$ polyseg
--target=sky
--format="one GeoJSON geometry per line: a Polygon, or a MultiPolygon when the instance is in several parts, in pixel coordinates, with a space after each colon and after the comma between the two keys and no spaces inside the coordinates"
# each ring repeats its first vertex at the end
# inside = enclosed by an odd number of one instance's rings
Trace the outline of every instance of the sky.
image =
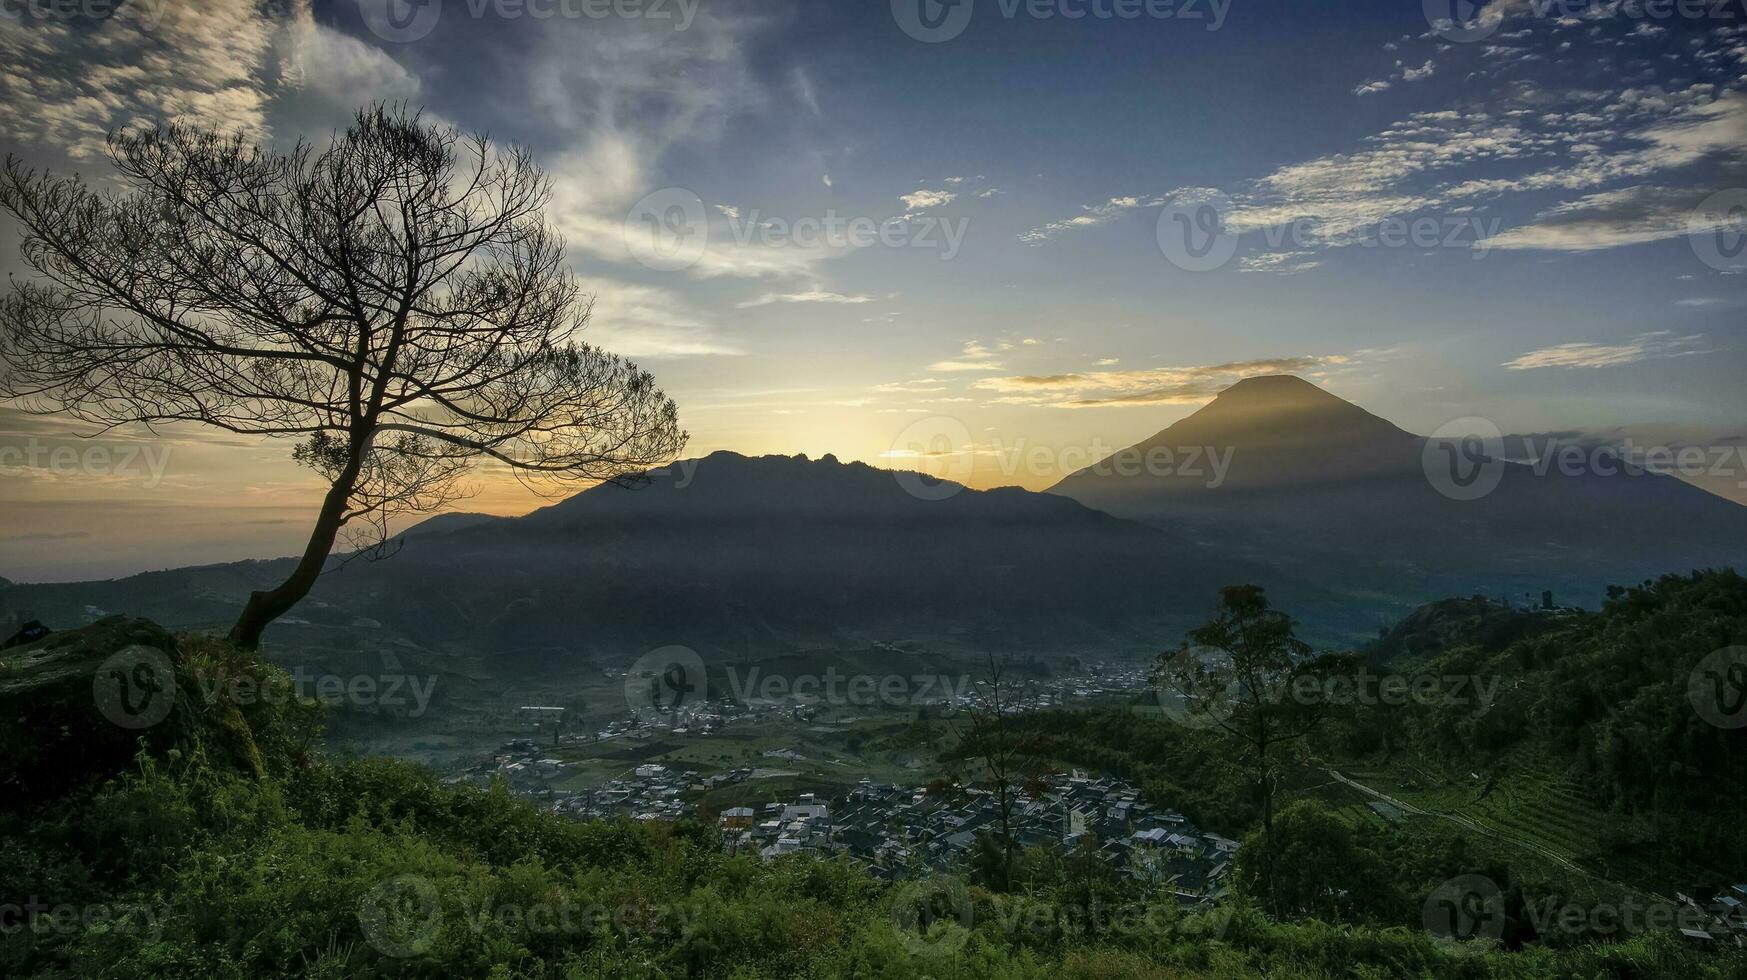
{"type": "MultiPolygon", "coordinates": [[[[1047,487],[1075,468],[1160,430],[1249,374],[1296,373],[1416,433],[1478,426],[1597,442],[1738,446],[1747,427],[1747,261],[1739,232],[1747,201],[1747,3],[1528,1],[1310,4],[1251,0],[419,0],[127,0],[72,0],[57,7],[0,0],[0,145],[32,164],[106,183],[105,131],[174,117],[278,147],[328,139],[359,104],[383,98],[422,106],[430,119],[527,147],[555,179],[548,215],[595,307],[584,339],[639,361],[678,402],[692,457],[718,450],[823,456],[929,470],[979,486],[1047,487]]],[[[298,551],[322,488],[284,444],[183,429],[105,433],[0,408],[0,575],[22,581],[77,579],[298,551]]],[[[461,508],[513,515],[550,502],[484,469],[461,508]]],[[[15,222],[0,216],[0,271],[24,278],[15,222]]],[[[1747,472],[1708,486],[1747,501],[1747,472]]]]}

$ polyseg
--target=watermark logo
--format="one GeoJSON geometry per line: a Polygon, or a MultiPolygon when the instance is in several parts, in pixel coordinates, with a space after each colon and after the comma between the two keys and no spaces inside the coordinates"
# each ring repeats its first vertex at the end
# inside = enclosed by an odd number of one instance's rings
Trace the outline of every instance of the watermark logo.
{"type": "Polygon", "coordinates": [[[1502,481],[1505,467],[1503,434],[1493,422],[1485,418],[1468,417],[1453,420],[1441,426],[1426,440],[1422,450],[1422,466],[1429,483],[1443,496],[1456,501],[1473,501],[1489,495],[1502,481]]]}
{"type": "Polygon", "coordinates": [[[1156,224],[1155,234],[1161,251],[1173,265],[1190,272],[1203,272],[1218,269],[1230,261],[1237,249],[1238,235],[1230,229],[1228,220],[1233,210],[1231,199],[1222,192],[1212,189],[1201,189],[1175,194],[1161,211],[1156,224]]]}
{"type": "Polygon", "coordinates": [[[1719,728],[1731,730],[1747,728],[1747,646],[1732,646],[1713,652],[1702,660],[1690,675],[1688,683],[1688,698],[1699,715],[1707,722],[1719,728]]]}
{"type": "Polygon", "coordinates": [[[970,479],[975,463],[973,440],[967,426],[960,419],[944,416],[932,416],[910,423],[897,435],[885,456],[901,468],[893,471],[898,484],[910,495],[920,500],[937,501],[952,497],[964,489],[964,483],[970,479]]]}
{"type": "Polygon", "coordinates": [[[683,188],[666,188],[652,193],[639,200],[628,212],[623,228],[625,242],[633,257],[642,265],[656,271],[679,271],[695,265],[703,256],[708,244],[708,223],[703,200],[696,194],[683,188]]]}
{"type": "Polygon", "coordinates": [[[1503,20],[1502,10],[1487,10],[1484,3],[1471,0],[1422,0],[1425,18],[1433,33],[1447,41],[1465,43],[1483,40],[1497,31],[1503,20]]]}
{"type": "Polygon", "coordinates": [[[357,0],[361,16],[372,33],[383,40],[395,43],[410,43],[427,37],[436,26],[441,16],[442,0],[357,0]]]}
{"type": "Polygon", "coordinates": [[[292,670],[289,684],[280,683],[274,678],[242,674],[234,675],[195,673],[194,685],[208,705],[227,704],[239,707],[257,704],[277,705],[298,702],[319,702],[329,706],[376,710],[411,718],[422,717],[429,708],[438,680],[436,675],[419,676],[400,672],[394,658],[385,656],[383,673],[345,676],[333,674],[314,674],[300,664],[292,670]]]}
{"type": "Polygon", "coordinates": [[[92,678],[94,700],[101,714],[117,726],[132,730],[145,729],[162,722],[175,706],[177,685],[173,667],[164,653],[152,647],[136,644],[123,648],[106,659],[92,678]]]}
{"type": "Polygon", "coordinates": [[[1211,728],[1222,724],[1231,718],[1243,693],[1243,685],[1237,677],[1233,657],[1228,651],[1216,647],[1192,645],[1175,652],[1161,666],[1158,678],[1158,699],[1161,710],[1167,718],[1182,726],[1197,729],[1211,728]]]}
{"type": "Polygon", "coordinates": [[[902,943],[912,953],[920,956],[934,957],[952,954],[964,946],[974,922],[974,906],[966,884],[955,876],[937,876],[910,883],[895,895],[892,907],[892,919],[902,943]]]}
{"type": "Polygon", "coordinates": [[[1462,942],[1480,941],[1497,942],[1502,939],[1506,923],[1504,896],[1496,883],[1482,875],[1464,875],[1446,881],[1428,896],[1422,908],[1422,921],[1428,932],[1437,937],[1462,942]]]}
{"type": "Polygon", "coordinates": [[[708,700],[707,676],[703,662],[696,652],[686,646],[670,645],[651,651],[638,659],[626,675],[625,686],[626,702],[633,714],[643,718],[662,718],[693,710],[708,700]]]}
{"type": "Polygon", "coordinates": [[[1727,273],[1747,272],[1747,189],[1734,188],[1716,192],[1700,203],[1689,220],[1688,238],[1695,255],[1709,267],[1727,273]]]}
{"type": "Polygon", "coordinates": [[[439,929],[442,911],[440,897],[434,884],[425,878],[413,875],[400,875],[375,887],[360,901],[358,919],[365,938],[382,955],[396,959],[406,959],[426,953],[433,947],[439,929]]]}
{"type": "Polygon", "coordinates": [[[974,11],[974,0],[891,0],[891,10],[895,21],[903,32],[915,40],[927,43],[941,43],[958,37],[968,26],[974,11]]]}

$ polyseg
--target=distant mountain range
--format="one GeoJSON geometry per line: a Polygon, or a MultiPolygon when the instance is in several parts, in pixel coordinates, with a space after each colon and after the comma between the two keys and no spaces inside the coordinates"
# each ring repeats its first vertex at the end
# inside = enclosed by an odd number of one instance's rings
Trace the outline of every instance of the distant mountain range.
{"type": "MultiPolygon", "coordinates": [[[[268,634],[269,642],[319,645],[323,634],[379,630],[426,649],[492,649],[515,655],[622,654],[674,643],[730,657],[796,650],[898,643],[961,650],[1146,652],[1162,648],[1211,611],[1222,584],[1264,580],[1324,623],[1363,630],[1375,621],[1344,607],[1335,596],[1157,528],[1118,519],[1064,498],[1012,488],[978,491],[854,463],[720,452],[651,473],[640,487],[600,486],[517,519],[447,514],[411,529],[397,555],[380,562],[355,561],[326,575],[309,598],[268,634]]],[[[288,562],[280,559],[159,572],[108,582],[15,587],[4,594],[6,603],[63,626],[122,610],[174,626],[225,625],[247,594],[287,574],[288,562]]]]}
{"type": "MultiPolygon", "coordinates": [[[[394,558],[338,566],[268,636],[269,644],[340,652],[382,646],[519,658],[623,656],[667,644],[683,644],[718,657],[757,657],[821,649],[1147,653],[1171,644],[1211,611],[1224,584],[1259,583],[1319,641],[1356,642],[1426,599],[1479,593],[1516,598],[1550,589],[1560,602],[1593,605],[1606,585],[1694,567],[1740,565],[1747,546],[1747,509],[1670,478],[1646,474],[1564,476],[1501,463],[1496,490],[1476,500],[1451,500],[1427,477],[1427,441],[1295,377],[1240,381],[1197,413],[1040,494],[1013,488],[978,491],[836,459],[717,453],[650,473],[640,487],[600,486],[519,518],[447,514],[408,530],[394,558]]],[[[289,559],[180,569],[97,583],[11,586],[0,592],[0,609],[71,627],[113,611],[147,616],[171,626],[226,626],[248,593],[283,578],[289,559]]]]}
{"type": "Polygon", "coordinates": [[[1480,592],[1515,599],[1553,589],[1557,601],[1594,606],[1608,584],[1631,584],[1666,572],[1742,564],[1747,557],[1747,509],[1670,476],[1652,474],[1617,459],[1567,476],[1559,465],[1541,467],[1465,456],[1463,447],[1423,439],[1294,376],[1270,376],[1241,380],[1194,414],[1093,467],[1071,474],[1049,491],[1124,518],[1145,522],[1351,595],[1419,600],[1480,592]],[[1205,464],[1192,474],[1144,464],[1148,456],[1182,459],[1189,450],[1216,454],[1228,464],[1217,486],[1205,464]],[[1474,499],[1456,499],[1439,488],[1454,486],[1440,470],[1453,464],[1468,477],[1491,470],[1497,486],[1474,499]]]}

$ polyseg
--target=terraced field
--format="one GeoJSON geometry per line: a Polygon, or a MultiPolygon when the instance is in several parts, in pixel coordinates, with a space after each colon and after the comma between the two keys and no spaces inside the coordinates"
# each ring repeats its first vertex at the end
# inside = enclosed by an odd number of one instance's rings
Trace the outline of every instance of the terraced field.
{"type": "MultiPolygon", "coordinates": [[[[1590,804],[1579,787],[1531,747],[1524,747],[1487,772],[1433,772],[1408,764],[1331,764],[1345,778],[1424,813],[1411,819],[1439,818],[1460,825],[1525,855],[1554,876],[1571,879],[1574,887],[1595,885],[1602,881],[1624,883],[1653,892],[1698,870],[1668,866],[1646,852],[1622,853],[1608,849],[1610,815],[1590,804]]],[[[1318,787],[1317,792],[1351,825],[1382,823],[1373,799],[1353,801],[1353,786],[1318,787]]]]}

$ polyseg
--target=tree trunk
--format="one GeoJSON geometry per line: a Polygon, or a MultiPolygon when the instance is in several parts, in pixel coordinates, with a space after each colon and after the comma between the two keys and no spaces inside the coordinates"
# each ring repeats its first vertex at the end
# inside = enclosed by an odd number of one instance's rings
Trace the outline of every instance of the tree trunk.
{"type": "Polygon", "coordinates": [[[1268,912],[1278,916],[1279,908],[1275,875],[1275,846],[1273,822],[1274,812],[1274,783],[1265,746],[1260,755],[1261,763],[1260,767],[1263,816],[1263,844],[1264,874],[1267,880],[1268,912]]]}
{"type": "Polygon", "coordinates": [[[345,516],[345,508],[355,484],[359,467],[358,454],[354,453],[352,462],[329,489],[304,552],[292,574],[273,590],[252,592],[243,611],[229,633],[229,640],[243,650],[257,650],[263,632],[270,623],[288,611],[308,593],[322,572],[345,516]]]}

